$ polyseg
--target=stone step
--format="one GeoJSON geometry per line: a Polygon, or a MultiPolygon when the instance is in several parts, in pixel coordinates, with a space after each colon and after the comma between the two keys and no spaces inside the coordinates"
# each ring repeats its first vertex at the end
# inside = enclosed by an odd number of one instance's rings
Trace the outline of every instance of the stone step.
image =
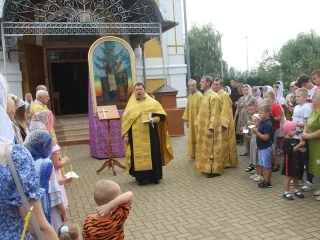
{"type": "Polygon", "coordinates": [[[58,141],[59,143],[65,141],[75,140],[82,139],[89,139],[89,133],[84,133],[82,134],[75,134],[61,135],[57,136],[58,141]]]}
{"type": "Polygon", "coordinates": [[[55,130],[57,137],[62,136],[67,136],[71,134],[88,134],[89,136],[89,127],[80,127],[82,128],[77,128],[62,130],[64,129],[59,130],[61,129],[56,130],[55,128],[55,130]]]}
{"type": "Polygon", "coordinates": [[[72,124],[64,125],[60,124],[58,125],[54,125],[54,128],[56,132],[59,130],[74,130],[78,129],[85,128],[89,129],[89,124],[84,123],[80,123],[78,124],[72,124]]]}

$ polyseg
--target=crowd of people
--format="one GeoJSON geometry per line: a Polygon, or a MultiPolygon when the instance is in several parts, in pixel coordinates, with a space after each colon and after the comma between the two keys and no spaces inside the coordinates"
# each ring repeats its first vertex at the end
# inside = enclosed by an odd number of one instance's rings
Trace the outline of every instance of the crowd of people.
{"type": "MultiPolygon", "coordinates": [[[[231,87],[223,87],[222,79],[205,76],[200,81],[201,94],[197,89],[197,83],[194,79],[188,81],[189,92],[187,104],[183,116],[188,128],[188,155],[194,159],[194,170],[210,178],[220,176],[225,169],[238,165],[237,144],[243,145],[244,150],[239,156],[249,156],[249,164],[245,171],[251,173],[250,179],[257,182],[259,188],[270,188],[272,172],[279,171],[282,163],[282,173],[285,177],[283,199],[294,200],[289,187],[293,185],[295,197],[304,198],[303,191],[310,191],[314,190],[313,177],[320,177],[320,153],[317,148],[320,142],[320,70],[315,70],[310,78],[306,75],[299,76],[296,81],[290,83],[290,93],[284,98],[283,93],[284,87],[282,81],[276,81],[274,85],[262,87],[239,83],[234,79],[230,80],[231,87]],[[304,180],[305,168],[307,173],[304,180]]],[[[72,183],[73,179],[64,177],[64,166],[71,163],[67,156],[61,156],[60,149],[54,129],[54,116],[47,106],[50,96],[44,85],[37,86],[35,101],[30,93],[26,94],[25,101],[8,92],[7,84],[4,76],[0,74],[0,189],[1,213],[0,232],[3,239],[20,239],[25,218],[29,211],[29,204],[33,207],[32,213],[41,232],[37,231],[34,221],[29,225],[25,239],[38,239],[40,234],[46,239],[62,239],[66,240],[89,239],[124,239],[124,223],[129,214],[133,197],[132,191],[121,194],[119,184],[108,180],[101,180],[94,186],[94,199],[97,205],[96,213],[85,218],[81,233],[78,225],[68,221],[68,202],[64,185],[72,183]],[[8,163],[11,158],[23,188],[23,194],[17,187],[17,182],[8,163]],[[29,203],[22,202],[24,195],[29,203]]],[[[167,115],[160,103],[146,93],[143,83],[135,83],[134,92],[130,98],[122,116],[122,135],[126,149],[126,169],[141,186],[149,183],[159,184],[162,177],[162,167],[168,164],[174,157],[168,133],[167,115]]],[[[320,191],[314,191],[316,200],[320,200],[320,191]]]]}
{"type": "Polygon", "coordinates": [[[87,217],[82,228],[82,235],[78,225],[69,221],[67,212],[68,201],[64,185],[72,183],[73,179],[64,177],[63,167],[71,162],[67,156],[61,156],[60,150],[54,129],[54,116],[47,106],[49,99],[49,94],[45,86],[41,85],[36,88],[36,98],[33,102],[31,94],[27,92],[25,101],[8,92],[8,86],[4,76],[0,74],[0,193],[0,221],[0,231],[1,239],[8,240],[28,239],[72,240],[85,239],[124,239],[124,223],[129,213],[133,196],[132,191],[121,194],[120,187],[115,182],[104,180],[99,181],[94,187],[94,198],[97,205],[97,212],[87,217]],[[23,230],[25,224],[24,220],[30,211],[31,219],[24,236],[23,230]],[[13,169],[9,167],[12,160],[13,169]],[[18,189],[21,183],[22,188],[18,189]]]}
{"type": "MultiPolygon", "coordinates": [[[[310,77],[306,75],[299,76],[296,81],[290,82],[290,93],[284,99],[284,87],[282,81],[277,81],[271,86],[249,86],[248,84],[238,83],[235,78],[230,81],[231,87],[225,87],[222,95],[222,81],[218,78],[213,80],[206,76],[201,79],[200,84],[203,95],[196,90],[196,81],[190,80],[188,84],[190,93],[188,97],[188,103],[183,117],[188,123],[188,154],[194,158],[195,169],[210,176],[219,176],[223,168],[236,165],[238,160],[235,154],[234,142],[244,146],[244,152],[239,156],[249,156],[249,164],[245,171],[253,174],[249,178],[258,183],[259,188],[271,188],[271,174],[280,170],[282,164],[281,174],[285,175],[283,199],[294,200],[288,186],[293,185],[294,195],[299,198],[304,198],[302,191],[310,191],[314,190],[313,177],[320,177],[320,152],[317,148],[320,142],[320,70],[315,70],[310,77]],[[225,133],[229,138],[223,138],[225,133]],[[306,169],[306,178],[303,177],[306,169]]],[[[320,191],[314,191],[315,199],[320,201],[320,191]]]]}

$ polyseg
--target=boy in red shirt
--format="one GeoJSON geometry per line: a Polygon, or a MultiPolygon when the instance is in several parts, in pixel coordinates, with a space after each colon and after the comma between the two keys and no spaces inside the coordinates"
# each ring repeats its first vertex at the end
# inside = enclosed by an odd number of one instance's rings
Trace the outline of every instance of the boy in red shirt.
{"type": "Polygon", "coordinates": [[[267,91],[264,96],[264,100],[268,100],[272,103],[271,108],[272,114],[274,118],[273,126],[274,132],[274,138],[273,142],[274,148],[272,155],[273,155],[273,159],[272,164],[273,164],[272,171],[275,172],[279,170],[280,168],[280,166],[277,157],[277,151],[276,149],[280,132],[280,123],[283,117],[283,112],[281,106],[275,102],[275,93],[272,91],[267,91]]]}

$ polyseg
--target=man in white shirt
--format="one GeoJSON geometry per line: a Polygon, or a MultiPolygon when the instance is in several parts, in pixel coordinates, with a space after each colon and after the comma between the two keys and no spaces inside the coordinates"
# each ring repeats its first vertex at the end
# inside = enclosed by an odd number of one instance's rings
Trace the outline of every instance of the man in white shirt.
{"type": "Polygon", "coordinates": [[[313,94],[314,92],[317,87],[313,85],[313,84],[311,80],[308,75],[302,74],[304,75],[300,75],[297,80],[298,82],[302,87],[307,89],[308,91],[307,103],[309,103],[312,107],[312,100],[313,94]]]}

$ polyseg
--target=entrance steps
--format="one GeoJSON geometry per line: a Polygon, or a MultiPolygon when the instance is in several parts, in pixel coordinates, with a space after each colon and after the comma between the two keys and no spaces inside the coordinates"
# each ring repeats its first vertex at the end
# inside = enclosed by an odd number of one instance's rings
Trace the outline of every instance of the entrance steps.
{"type": "Polygon", "coordinates": [[[56,117],[54,127],[58,142],[60,146],[76,145],[81,144],[89,144],[89,124],[88,115],[71,115],[69,116],[62,116],[56,117]]]}

